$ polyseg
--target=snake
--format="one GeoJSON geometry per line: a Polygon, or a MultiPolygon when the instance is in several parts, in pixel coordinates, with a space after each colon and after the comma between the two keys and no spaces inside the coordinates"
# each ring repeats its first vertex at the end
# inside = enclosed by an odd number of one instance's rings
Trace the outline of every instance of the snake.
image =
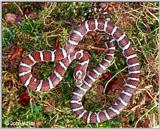
{"type": "Polygon", "coordinates": [[[72,94],[71,101],[71,108],[74,114],[80,119],[84,122],[91,123],[101,123],[111,119],[115,117],[120,114],[120,113],[128,104],[139,83],[140,73],[140,65],[138,57],[131,42],[127,37],[127,36],[120,28],[116,26],[108,19],[89,19],[84,21],[75,29],[73,31],[69,36],[69,38],[64,47],[53,50],[32,51],[26,56],[22,59],[19,65],[19,77],[23,85],[35,91],[43,92],[47,92],[52,89],[56,87],[61,81],[65,75],[66,71],[69,66],[73,61],[73,60],[77,60],[78,64],[76,66],[74,70],[73,76],[75,81],[76,86],[72,94]],[[111,64],[114,58],[115,46],[115,42],[119,45],[117,45],[121,50],[126,62],[128,69],[128,75],[124,85],[123,89],[118,96],[111,105],[100,110],[101,111],[94,112],[86,110],[83,105],[82,100],[87,91],[89,91],[95,81],[100,78],[100,77],[106,70],[111,64]],[[89,32],[101,32],[106,34],[110,36],[110,40],[107,44],[108,48],[105,56],[103,60],[97,65],[88,73],[86,73],[89,62],[89,55],[87,51],[77,49],[77,45],[86,37],[89,32]],[[43,80],[38,79],[32,75],[32,69],[35,64],[42,62],[57,62],[54,70],[48,78],[43,80]]]}

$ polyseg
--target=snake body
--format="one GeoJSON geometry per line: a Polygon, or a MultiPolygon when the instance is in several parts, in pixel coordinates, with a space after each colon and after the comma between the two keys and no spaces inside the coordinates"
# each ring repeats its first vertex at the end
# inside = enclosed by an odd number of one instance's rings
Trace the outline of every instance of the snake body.
{"type": "Polygon", "coordinates": [[[85,21],[76,29],[72,32],[64,48],[62,48],[52,51],[51,50],[45,51],[34,51],[22,59],[19,68],[19,75],[20,79],[25,86],[38,91],[46,92],[51,89],[58,85],[63,78],[68,67],[73,60],[78,59],[80,63],[76,67],[73,74],[75,81],[75,85],[77,86],[74,91],[71,100],[71,107],[74,113],[83,121],[89,123],[100,123],[105,121],[111,119],[119,114],[127,105],[139,82],[140,70],[140,65],[136,54],[133,48],[131,43],[127,37],[125,33],[111,22],[110,20],[98,19],[90,19],[85,21]],[[107,108],[105,108],[98,112],[94,112],[88,111],[83,107],[82,102],[83,97],[86,93],[92,86],[92,85],[108,67],[111,63],[114,56],[115,46],[113,45],[117,42],[122,51],[123,56],[125,57],[128,68],[128,77],[125,84],[123,89],[119,96],[111,106],[107,108]],[[77,50],[76,47],[81,40],[86,36],[88,32],[93,32],[91,31],[97,32],[99,31],[107,34],[112,37],[108,45],[108,51],[105,57],[100,64],[99,64],[88,74],[86,74],[86,71],[89,61],[88,53],[82,50],[77,50]],[[43,80],[39,80],[33,77],[31,72],[32,66],[39,62],[43,61],[48,62],[52,62],[57,61],[55,70],[48,79],[43,80]]]}

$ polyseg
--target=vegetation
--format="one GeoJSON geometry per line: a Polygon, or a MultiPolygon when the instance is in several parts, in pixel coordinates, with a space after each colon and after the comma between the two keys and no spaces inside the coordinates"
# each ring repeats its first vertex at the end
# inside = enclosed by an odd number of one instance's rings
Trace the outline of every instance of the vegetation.
{"type": "MultiPolygon", "coordinates": [[[[107,13],[106,17],[110,17],[114,23],[124,31],[132,42],[137,53],[140,59],[141,67],[141,72],[140,83],[129,104],[125,110],[120,115],[109,121],[99,124],[88,124],[84,123],[73,114],[70,107],[70,100],[74,89],[73,70],[76,65],[76,61],[73,62],[67,70],[67,72],[64,78],[56,88],[47,93],[34,92],[23,86],[18,77],[18,68],[20,60],[31,51],[38,50],[54,50],[60,45],[63,47],[69,36],[76,26],[84,20],[84,11],[93,8],[92,3],[76,2],[61,3],[53,2],[38,3],[36,2],[2,2],[2,10],[2,70],[2,127],[50,127],[54,128],[75,127],[105,128],[124,127],[158,127],[158,105],[159,101],[158,94],[158,69],[157,71],[158,61],[158,2],[134,2],[113,2],[101,3],[103,7],[105,6],[107,13]]],[[[85,107],[89,110],[96,111],[105,106],[111,104],[123,87],[124,81],[127,74],[126,64],[120,50],[117,47],[114,61],[112,65],[100,80],[97,80],[90,91],[85,95],[84,102],[85,107]],[[109,81],[107,88],[105,85],[109,81]]],[[[92,70],[95,65],[98,64],[105,54],[104,49],[104,39],[95,44],[94,45],[91,38],[87,38],[79,47],[88,51],[90,55],[90,64],[88,69],[92,70]]],[[[54,62],[50,63],[44,63],[38,64],[34,67],[33,74],[38,78],[44,79],[50,75],[54,68],[54,62]]]]}

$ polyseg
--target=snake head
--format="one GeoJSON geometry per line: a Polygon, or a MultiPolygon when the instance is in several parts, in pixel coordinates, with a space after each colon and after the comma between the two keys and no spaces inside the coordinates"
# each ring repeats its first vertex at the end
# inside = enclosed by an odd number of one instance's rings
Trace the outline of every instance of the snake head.
{"type": "Polygon", "coordinates": [[[80,87],[83,83],[84,77],[85,77],[82,71],[80,70],[79,70],[75,72],[74,77],[76,87],[80,87]]]}

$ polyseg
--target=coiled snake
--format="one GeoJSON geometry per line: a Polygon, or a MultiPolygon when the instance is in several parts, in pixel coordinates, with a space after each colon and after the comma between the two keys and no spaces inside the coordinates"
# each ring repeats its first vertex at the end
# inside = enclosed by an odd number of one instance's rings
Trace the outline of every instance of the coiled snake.
{"type": "Polygon", "coordinates": [[[111,119],[119,114],[127,105],[139,82],[140,70],[140,66],[137,55],[136,55],[131,43],[127,37],[126,34],[113,24],[110,20],[98,19],[90,19],[85,21],[76,29],[72,32],[64,48],[57,49],[53,51],[49,50],[45,51],[34,51],[22,59],[19,68],[19,75],[20,79],[24,85],[24,86],[28,87],[33,90],[39,91],[46,92],[53,88],[57,86],[63,78],[68,67],[73,60],[78,59],[79,63],[74,70],[74,74],[73,74],[75,81],[76,88],[73,93],[71,100],[71,107],[74,113],[81,119],[85,122],[92,123],[100,123],[105,121],[111,119]],[[82,99],[86,92],[91,88],[93,83],[99,78],[102,73],[104,73],[107,68],[111,63],[111,62],[114,57],[115,46],[114,45],[116,41],[121,49],[122,49],[122,53],[126,60],[128,67],[128,77],[125,84],[123,89],[119,96],[111,106],[107,108],[105,108],[98,112],[94,112],[88,111],[83,107],[82,103],[82,99]],[[76,49],[76,47],[81,40],[85,37],[87,33],[92,31],[97,31],[103,32],[111,36],[112,38],[108,44],[108,51],[105,57],[100,64],[99,64],[88,74],[86,74],[86,70],[89,62],[88,56],[88,52],[81,50],[76,49]],[[52,62],[57,61],[55,69],[49,78],[44,80],[39,80],[33,77],[31,72],[32,66],[39,62],[44,62],[52,62]]]}

